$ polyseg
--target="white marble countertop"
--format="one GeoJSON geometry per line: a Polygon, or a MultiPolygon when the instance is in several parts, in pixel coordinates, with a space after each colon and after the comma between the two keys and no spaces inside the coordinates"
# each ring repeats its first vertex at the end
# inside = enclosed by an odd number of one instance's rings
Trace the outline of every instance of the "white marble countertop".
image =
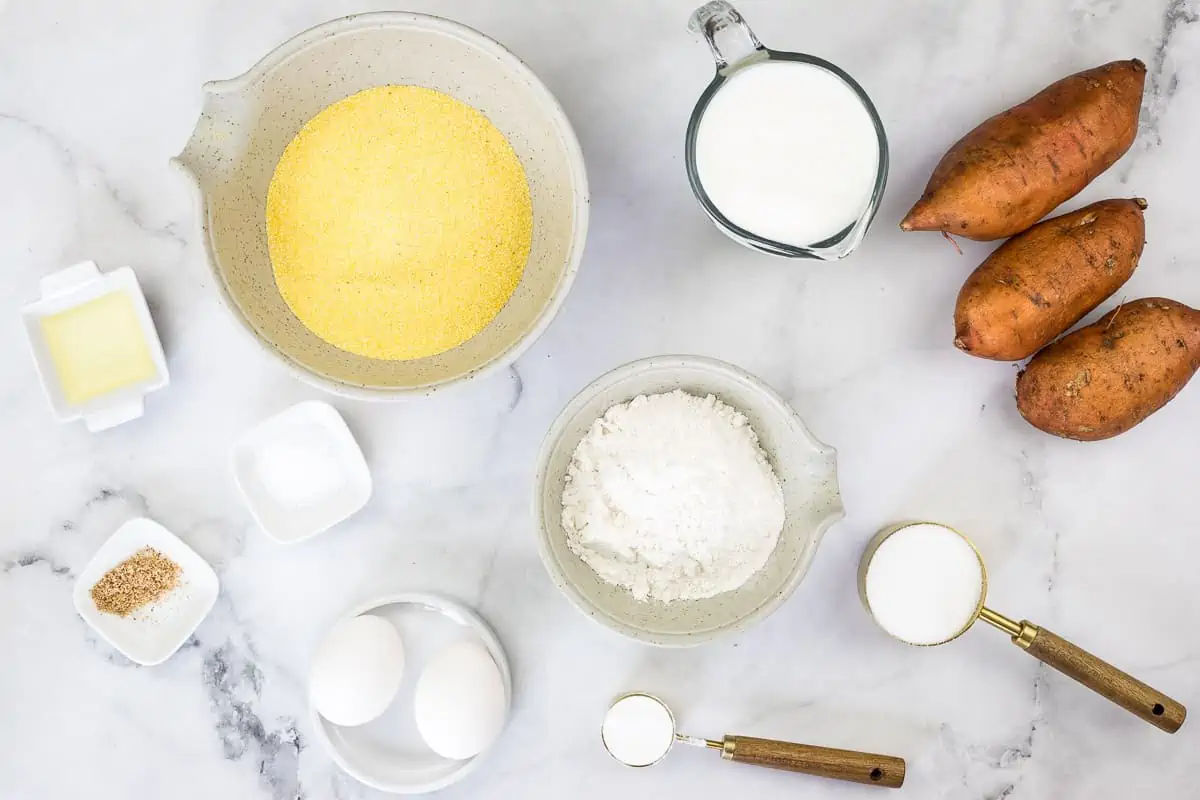
{"type": "Polygon", "coordinates": [[[969,530],[988,557],[996,608],[1049,626],[1183,701],[1200,705],[1200,458],[1200,384],[1128,435],[1091,445],[1055,440],[1022,423],[1011,400],[1014,366],[973,360],[951,348],[951,309],[960,283],[989,247],[966,242],[961,258],[936,234],[900,234],[895,225],[947,145],[980,120],[1068,72],[1135,55],[1150,66],[1142,132],[1132,151],[1069,205],[1130,193],[1148,197],[1146,255],[1121,297],[1161,294],[1200,306],[1200,230],[1191,193],[1200,170],[1200,7],[1192,0],[943,0],[819,3],[743,0],[739,7],[769,46],[813,52],[841,64],[873,94],[892,140],[889,193],[867,243],[845,263],[777,261],[739,248],[711,227],[689,194],[681,158],[686,115],[712,73],[707,50],[684,30],[692,0],[509,3],[412,1],[407,7],[453,17],[495,36],[523,57],[561,99],[583,142],[593,190],[591,234],[580,276],[557,321],[509,373],[430,400],[395,406],[336,402],[365,447],[377,487],[369,508],[332,533],[293,549],[267,542],[238,498],[227,467],[230,442],[259,419],[318,392],[292,379],[243,338],[223,309],[207,273],[186,185],[168,163],[193,128],[203,80],[235,76],[292,33],[349,12],[386,7],[372,0],[275,2],[0,0],[0,446],[0,798],[15,800],[221,797],[228,800],[382,797],[340,773],[311,736],[303,680],[319,634],[353,602],[391,590],[436,589],[476,605],[505,640],[516,675],[514,718],[486,764],[445,798],[779,797],[874,797],[873,790],[732,765],[700,752],[679,752],[653,770],[626,770],[607,758],[597,736],[602,709],[614,694],[636,687],[665,694],[690,733],[741,733],[895,753],[909,759],[907,797],[1100,799],[1194,796],[1200,722],[1169,738],[1024,656],[995,631],[978,629],[946,648],[908,649],[874,629],[854,591],[855,560],[874,529],[901,518],[936,518],[969,530]],[[591,378],[625,361],[671,351],[722,357],[757,373],[787,396],[821,438],[837,446],[848,517],[828,534],[806,580],[785,608],[751,632],[691,651],[658,651],[626,641],[579,616],[553,588],[536,555],[528,501],[535,449],[555,413],[591,378]],[[82,259],[135,268],[151,300],[172,368],[172,387],[150,398],[146,418],[99,436],[54,421],[39,390],[16,316],[45,273],[82,259]],[[158,668],[137,668],[95,637],[71,608],[72,579],[121,521],[147,514],[181,535],[216,567],[223,585],[218,605],[183,651],[158,668]]]}

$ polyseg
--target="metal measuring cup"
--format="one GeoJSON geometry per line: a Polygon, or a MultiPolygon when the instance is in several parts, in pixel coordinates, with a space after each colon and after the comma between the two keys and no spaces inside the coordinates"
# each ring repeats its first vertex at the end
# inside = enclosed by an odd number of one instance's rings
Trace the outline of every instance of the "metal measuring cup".
{"type": "MultiPolygon", "coordinates": [[[[888,539],[918,525],[934,525],[961,537],[970,547],[978,560],[982,584],[976,609],[961,629],[946,640],[929,645],[907,642],[915,646],[936,646],[956,639],[964,633],[979,619],[1009,634],[1013,643],[1037,659],[1080,683],[1159,729],[1169,733],[1177,731],[1186,719],[1186,708],[1180,703],[1055,634],[1026,620],[1015,621],[985,606],[987,586],[986,569],[981,553],[971,540],[959,531],[939,523],[911,522],[885,528],[871,540],[860,562],[858,577],[859,594],[868,613],[883,628],[870,605],[866,588],[867,574],[876,551],[888,539]]],[[[885,632],[899,640],[903,640],[884,628],[885,632]]]]}
{"type": "Polygon", "coordinates": [[[689,21],[689,31],[706,39],[716,65],[716,74],[697,102],[688,124],[685,147],[685,164],[690,185],[701,206],[716,226],[729,237],[745,246],[767,253],[786,257],[834,260],[847,256],[861,243],[879,207],[886,183],[889,161],[887,137],[880,116],[866,92],[849,74],[826,60],[806,54],[773,50],[763,46],[740,13],[726,0],[714,0],[695,10],[689,21]],[[826,70],[839,78],[857,95],[874,124],[879,146],[876,179],[870,199],[858,219],[833,236],[807,246],[800,246],[769,240],[731,222],[711,200],[699,178],[696,155],[696,145],[701,119],[716,93],[741,69],[770,60],[801,62],[826,70]]]}
{"type": "Polygon", "coordinates": [[[628,766],[643,767],[655,765],[668,754],[676,741],[694,747],[717,750],[725,760],[887,788],[898,788],[903,784],[906,768],[904,760],[893,756],[821,747],[784,741],[727,735],[720,741],[685,735],[677,731],[674,715],[664,701],[653,695],[641,692],[633,692],[617,697],[607,711],[601,733],[605,748],[614,759],[628,766]],[[643,713],[651,715],[647,721],[655,731],[637,759],[624,755],[618,742],[611,741],[608,722],[623,706],[633,703],[641,704],[643,713]]]}

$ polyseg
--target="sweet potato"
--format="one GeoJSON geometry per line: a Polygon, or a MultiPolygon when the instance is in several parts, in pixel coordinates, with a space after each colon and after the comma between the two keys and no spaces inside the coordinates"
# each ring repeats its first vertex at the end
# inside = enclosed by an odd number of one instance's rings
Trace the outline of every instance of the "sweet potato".
{"type": "Polygon", "coordinates": [[[1164,298],[1146,298],[1123,304],[1093,324],[1072,333],[1038,353],[1016,379],[1017,407],[1024,418],[1037,428],[1057,436],[1086,441],[1108,439],[1133,427],[1171,400],[1200,368],[1200,311],[1164,298]]]}
{"type": "Polygon", "coordinates": [[[998,240],[1024,231],[1082,189],[1128,150],[1136,135],[1146,71],[1144,63],[1136,59],[1114,62],[1066,77],[1022,103],[987,120],[952,146],[935,168],[923,194],[899,226],[904,230],[939,230],[977,240],[998,240]]]}
{"type": "Polygon", "coordinates": [[[1104,200],[1068,214],[1043,221],[1000,246],[969,277],[960,291],[955,311],[955,346],[968,353],[983,358],[1013,361],[1028,358],[1079,321],[1125,283],[1135,270],[1144,245],[1143,198],[1104,200]]]}

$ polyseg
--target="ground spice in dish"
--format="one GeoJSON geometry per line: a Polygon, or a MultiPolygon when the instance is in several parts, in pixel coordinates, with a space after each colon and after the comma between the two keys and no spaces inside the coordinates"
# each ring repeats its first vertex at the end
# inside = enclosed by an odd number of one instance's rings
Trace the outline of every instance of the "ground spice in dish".
{"type": "Polygon", "coordinates": [[[98,610],[124,617],[142,607],[154,602],[178,586],[181,567],[152,547],[144,547],[105,573],[89,592],[98,610]]]}
{"type": "Polygon", "coordinates": [[[278,161],[268,192],[266,214],[269,253],[277,286],[286,303],[304,325],[326,342],[357,355],[389,360],[406,360],[432,356],[460,345],[484,329],[506,304],[521,279],[532,241],[532,206],[525,172],[505,136],[478,110],[441,92],[415,86],[384,86],[365,90],[325,108],[301,129],[278,161]]]}

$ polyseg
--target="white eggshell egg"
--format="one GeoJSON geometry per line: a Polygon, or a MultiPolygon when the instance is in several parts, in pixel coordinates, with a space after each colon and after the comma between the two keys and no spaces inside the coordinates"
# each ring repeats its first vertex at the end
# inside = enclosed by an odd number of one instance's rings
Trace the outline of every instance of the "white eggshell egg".
{"type": "Polygon", "coordinates": [[[498,736],[505,722],[506,710],[505,686],[500,670],[484,646],[472,641],[463,641],[450,646],[431,659],[420,676],[415,690],[414,711],[418,731],[431,749],[445,758],[459,760],[473,757],[487,748],[498,736]]]}
{"type": "Polygon", "coordinates": [[[397,629],[385,619],[370,615],[363,615],[338,622],[319,646],[310,674],[310,698],[317,712],[329,722],[343,726],[354,726],[364,724],[380,716],[394,699],[402,680],[405,658],[403,644],[397,629]]]}

